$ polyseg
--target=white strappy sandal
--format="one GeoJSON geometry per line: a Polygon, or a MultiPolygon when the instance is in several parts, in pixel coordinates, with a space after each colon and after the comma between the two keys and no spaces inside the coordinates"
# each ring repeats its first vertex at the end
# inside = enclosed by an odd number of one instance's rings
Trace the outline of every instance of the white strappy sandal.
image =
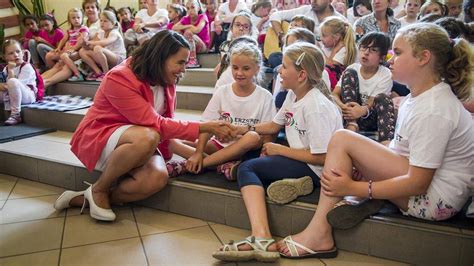
{"type": "Polygon", "coordinates": [[[310,249],[301,244],[294,241],[291,236],[286,236],[283,241],[288,248],[290,253],[290,256],[287,255],[283,253],[280,253],[281,256],[287,258],[291,259],[310,258],[333,258],[337,256],[338,252],[336,246],[329,250],[317,251],[315,251],[310,249]],[[299,248],[304,251],[308,253],[301,255],[300,255],[297,248],[299,248]]]}
{"type": "Polygon", "coordinates": [[[213,253],[213,257],[222,261],[247,261],[253,259],[262,262],[274,262],[280,258],[279,252],[275,251],[268,251],[268,247],[276,241],[271,238],[255,238],[254,236],[250,236],[245,239],[239,242],[230,241],[229,244],[225,244],[222,249],[217,251],[213,253]],[[238,247],[245,244],[247,244],[252,247],[252,250],[246,251],[239,250],[238,247]]]}

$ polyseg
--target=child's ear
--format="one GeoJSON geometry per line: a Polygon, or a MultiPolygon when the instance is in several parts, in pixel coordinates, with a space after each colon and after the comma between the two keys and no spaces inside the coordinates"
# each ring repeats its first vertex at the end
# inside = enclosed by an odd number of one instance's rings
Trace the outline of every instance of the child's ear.
{"type": "Polygon", "coordinates": [[[298,74],[298,81],[303,82],[307,79],[307,74],[305,70],[301,70],[298,74]]]}
{"type": "Polygon", "coordinates": [[[432,55],[431,51],[428,50],[424,50],[420,52],[419,53],[416,57],[418,60],[420,66],[426,65],[427,64],[431,61],[432,57],[432,55]]]}

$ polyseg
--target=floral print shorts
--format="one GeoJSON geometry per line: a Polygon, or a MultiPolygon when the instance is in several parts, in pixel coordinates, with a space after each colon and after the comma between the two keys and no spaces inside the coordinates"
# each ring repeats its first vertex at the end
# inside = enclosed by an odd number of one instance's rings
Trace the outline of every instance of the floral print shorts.
{"type": "Polygon", "coordinates": [[[449,219],[460,211],[456,209],[445,201],[437,192],[430,188],[427,193],[423,195],[414,196],[410,197],[408,204],[408,209],[406,212],[401,210],[404,215],[412,216],[418,218],[426,220],[439,221],[449,219]]]}

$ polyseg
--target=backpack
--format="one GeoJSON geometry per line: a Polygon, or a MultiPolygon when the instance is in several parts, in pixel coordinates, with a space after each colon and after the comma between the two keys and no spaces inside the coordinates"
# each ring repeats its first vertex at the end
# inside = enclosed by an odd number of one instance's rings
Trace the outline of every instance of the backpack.
{"type": "MultiPolygon", "coordinates": [[[[31,65],[33,68],[35,72],[36,81],[37,89],[36,97],[36,101],[39,101],[43,99],[45,92],[44,82],[42,77],[38,70],[32,65],[31,65]]],[[[20,73],[22,68],[28,63],[25,62],[21,64],[19,72],[20,73]]]]}

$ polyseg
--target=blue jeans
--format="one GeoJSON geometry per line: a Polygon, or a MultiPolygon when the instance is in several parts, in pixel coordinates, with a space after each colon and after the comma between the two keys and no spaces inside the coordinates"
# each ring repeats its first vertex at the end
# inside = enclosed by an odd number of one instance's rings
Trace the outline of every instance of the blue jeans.
{"type": "Polygon", "coordinates": [[[260,157],[246,161],[240,164],[237,174],[237,180],[240,188],[249,185],[256,185],[266,187],[275,181],[281,180],[285,178],[299,178],[305,176],[310,176],[313,180],[314,185],[319,183],[319,178],[306,163],[288,158],[283,156],[276,155],[272,156],[260,157]]]}

